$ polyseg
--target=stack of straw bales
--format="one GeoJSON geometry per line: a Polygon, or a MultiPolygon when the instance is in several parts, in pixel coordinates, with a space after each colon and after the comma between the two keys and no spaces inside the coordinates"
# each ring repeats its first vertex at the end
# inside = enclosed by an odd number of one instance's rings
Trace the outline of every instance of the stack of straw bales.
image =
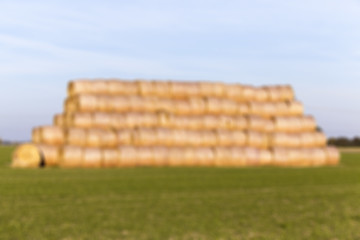
{"type": "Polygon", "coordinates": [[[263,166],[267,165],[284,166],[311,166],[334,165],[339,162],[339,153],[335,148],[326,146],[327,140],[323,133],[316,131],[316,123],[313,117],[304,115],[304,107],[300,102],[295,100],[293,89],[289,86],[276,86],[256,87],[238,84],[230,84],[205,82],[95,80],[77,80],[69,83],[68,96],[64,104],[64,113],[55,115],[53,126],[43,126],[34,128],[31,143],[19,146],[13,154],[13,167],[32,167],[47,166],[72,167],[90,167],[95,168],[108,167],[149,166],[263,166]]]}

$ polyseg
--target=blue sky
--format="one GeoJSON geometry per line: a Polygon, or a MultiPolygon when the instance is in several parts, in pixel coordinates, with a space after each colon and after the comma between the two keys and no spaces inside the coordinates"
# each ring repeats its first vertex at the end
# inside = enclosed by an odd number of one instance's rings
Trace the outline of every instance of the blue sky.
{"type": "Polygon", "coordinates": [[[186,80],[213,80],[257,85],[289,83],[293,85],[298,99],[304,103],[306,112],[315,116],[319,124],[328,136],[360,136],[360,0],[294,0],[215,1],[207,0],[157,1],[153,0],[117,1],[11,1],[1,0],[0,8],[0,138],[12,140],[30,140],[31,128],[35,126],[51,124],[53,115],[62,111],[62,106],[66,93],[67,82],[71,79],[86,77],[107,77],[186,80]]]}

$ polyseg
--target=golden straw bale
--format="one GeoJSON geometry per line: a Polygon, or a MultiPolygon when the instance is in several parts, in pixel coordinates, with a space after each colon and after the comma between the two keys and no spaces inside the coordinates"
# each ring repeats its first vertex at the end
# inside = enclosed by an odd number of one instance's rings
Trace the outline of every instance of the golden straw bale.
{"type": "Polygon", "coordinates": [[[60,150],[58,146],[54,146],[50,145],[41,144],[36,146],[38,147],[38,148],[41,153],[42,156],[44,161],[44,166],[49,167],[51,167],[58,166],[60,161],[60,150]]]}
{"type": "Polygon", "coordinates": [[[217,115],[222,113],[223,109],[221,108],[223,107],[222,103],[222,99],[209,97],[207,98],[206,99],[206,113],[211,114],[217,115]]]}
{"type": "Polygon", "coordinates": [[[111,106],[109,106],[111,101],[110,102],[111,98],[109,96],[101,95],[102,96],[97,96],[97,107],[96,111],[100,112],[104,112],[111,111],[111,106]]]}
{"type": "Polygon", "coordinates": [[[141,112],[145,109],[143,107],[144,99],[144,98],[137,96],[130,96],[127,98],[130,109],[130,111],[137,112],[141,112]]]}
{"type": "Polygon", "coordinates": [[[112,111],[122,113],[130,110],[130,106],[128,97],[121,96],[117,96],[110,99],[112,100],[108,103],[112,106],[111,107],[112,111]]]}
{"type": "Polygon", "coordinates": [[[191,109],[189,101],[185,100],[177,100],[173,102],[173,112],[178,115],[189,115],[191,113],[191,109]]]}
{"type": "Polygon", "coordinates": [[[133,131],[133,144],[139,146],[150,146],[155,145],[158,143],[157,140],[157,136],[156,138],[157,131],[153,129],[149,129],[141,128],[133,131]]]}
{"type": "Polygon", "coordinates": [[[90,83],[92,83],[88,80],[75,80],[77,81],[73,81],[69,82],[68,87],[68,96],[73,96],[84,93],[89,93],[91,90],[90,83]]]}
{"type": "Polygon", "coordinates": [[[240,117],[233,117],[233,121],[234,127],[232,127],[236,130],[244,130],[248,129],[248,122],[246,117],[238,116],[240,117]]]}
{"type": "Polygon", "coordinates": [[[171,95],[171,83],[167,81],[156,81],[153,86],[154,90],[154,94],[157,96],[162,97],[170,97],[171,95]]]}
{"type": "Polygon", "coordinates": [[[11,166],[15,168],[37,168],[44,164],[44,157],[38,146],[39,145],[28,143],[27,144],[23,144],[17,147],[14,152],[12,158],[12,162],[11,166]]]}
{"type": "Polygon", "coordinates": [[[304,131],[315,131],[315,130],[317,126],[316,122],[314,118],[315,117],[309,116],[305,116],[303,117],[302,118],[302,123],[304,131]]]}
{"type": "Polygon", "coordinates": [[[337,165],[339,163],[340,159],[340,154],[338,149],[330,146],[331,147],[326,147],[325,150],[327,157],[326,165],[337,165]]]}
{"type": "Polygon", "coordinates": [[[164,147],[154,147],[153,150],[153,162],[154,166],[164,166],[168,165],[168,148],[164,147]]]}
{"type": "Polygon", "coordinates": [[[127,127],[130,128],[142,127],[143,119],[144,114],[138,113],[129,113],[125,115],[127,116],[126,117],[127,127]]]}
{"type": "Polygon", "coordinates": [[[137,148],[136,155],[137,155],[137,159],[136,162],[137,166],[149,166],[153,165],[154,160],[154,156],[153,149],[150,147],[139,147],[141,148],[137,148]]]}
{"type": "Polygon", "coordinates": [[[316,138],[315,140],[314,133],[312,132],[307,132],[299,134],[300,140],[301,138],[301,143],[302,147],[306,148],[313,147],[317,144],[315,144],[316,138]]]}
{"type": "Polygon", "coordinates": [[[109,90],[108,93],[112,95],[122,95],[127,96],[136,95],[139,93],[137,84],[133,81],[112,80],[111,80],[108,82],[108,86],[109,90]]]}
{"type": "Polygon", "coordinates": [[[281,85],[283,86],[278,86],[279,92],[280,90],[281,100],[286,101],[292,101],[294,98],[294,93],[293,88],[289,85],[281,85]]]}
{"type": "Polygon", "coordinates": [[[97,112],[95,113],[94,113],[92,117],[93,117],[92,122],[93,120],[93,127],[98,128],[103,128],[105,129],[111,127],[112,121],[112,115],[105,113],[101,113],[97,112]]]}
{"type": "Polygon", "coordinates": [[[273,164],[276,166],[288,166],[289,164],[289,153],[287,149],[283,148],[277,148],[277,147],[272,149],[273,159],[273,164]]]}
{"type": "Polygon", "coordinates": [[[136,83],[139,91],[139,95],[142,96],[154,96],[154,89],[155,91],[154,84],[155,86],[154,82],[150,81],[142,80],[137,80],[135,81],[136,83]]]}
{"type": "Polygon", "coordinates": [[[64,114],[56,114],[53,119],[53,124],[56,126],[60,127],[64,127],[66,126],[66,122],[64,114]]]}
{"type": "Polygon", "coordinates": [[[269,142],[269,140],[267,134],[261,133],[260,132],[248,131],[247,134],[247,145],[250,147],[264,149],[268,148],[269,142]]]}
{"type": "Polygon", "coordinates": [[[101,147],[103,143],[102,138],[104,131],[105,130],[97,129],[89,129],[87,130],[86,139],[86,146],[91,147],[101,147]]]}
{"type": "Polygon", "coordinates": [[[255,88],[253,86],[245,85],[243,87],[243,96],[242,96],[245,102],[247,102],[255,100],[255,88]]]}
{"type": "Polygon", "coordinates": [[[320,132],[314,132],[315,144],[316,147],[325,147],[327,143],[327,139],[324,133],[320,132]]]}
{"type": "Polygon", "coordinates": [[[68,128],[66,129],[65,129],[64,133],[66,141],[66,144],[70,145],[79,146],[86,146],[87,142],[87,130],[79,128],[68,128]]]}
{"type": "Polygon", "coordinates": [[[276,114],[273,116],[288,116],[289,114],[289,105],[285,102],[275,102],[277,103],[273,103],[275,108],[276,108],[276,114]]]}
{"type": "Polygon", "coordinates": [[[278,86],[266,86],[265,89],[267,90],[268,94],[268,101],[273,102],[275,102],[282,101],[281,90],[278,86]]]}
{"type": "Polygon", "coordinates": [[[326,165],[327,159],[327,152],[322,148],[311,148],[313,149],[309,149],[311,154],[312,164],[312,166],[322,166],[326,165]]]}
{"type": "Polygon", "coordinates": [[[199,95],[205,97],[221,97],[225,96],[225,86],[223,83],[217,82],[199,82],[199,95]]]}
{"type": "Polygon", "coordinates": [[[174,113],[174,102],[172,100],[166,99],[155,99],[154,103],[156,104],[156,108],[158,112],[174,113]]]}
{"type": "Polygon", "coordinates": [[[234,115],[238,114],[238,111],[239,107],[237,103],[233,101],[226,99],[221,99],[220,101],[221,109],[221,113],[227,115],[234,115]]]}
{"type": "Polygon", "coordinates": [[[192,147],[185,147],[181,149],[183,150],[182,151],[183,157],[181,161],[182,165],[185,166],[195,166],[198,160],[196,154],[196,148],[192,147]]]}
{"type": "Polygon", "coordinates": [[[102,144],[101,145],[102,147],[113,148],[118,146],[118,133],[113,130],[108,129],[103,131],[101,135],[102,144]]]}
{"type": "Polygon", "coordinates": [[[53,145],[59,145],[64,144],[65,138],[64,140],[64,135],[63,130],[61,127],[53,126],[43,126],[33,130],[33,142],[36,143],[46,144],[53,145]]]}
{"type": "Polygon", "coordinates": [[[246,157],[246,166],[256,166],[260,165],[260,151],[258,149],[250,147],[246,147],[245,149],[244,147],[244,153],[246,157]]]}
{"type": "Polygon", "coordinates": [[[103,163],[102,162],[102,152],[100,148],[84,148],[83,153],[83,158],[81,167],[88,168],[98,168],[102,167],[103,163]]]}
{"type": "Polygon", "coordinates": [[[68,114],[67,117],[67,126],[73,127],[86,128],[90,128],[94,126],[93,119],[93,114],[89,113],[74,113],[72,114],[68,114]]]}
{"type": "Polygon", "coordinates": [[[217,133],[216,135],[215,131],[202,131],[201,133],[200,131],[202,142],[202,146],[217,146],[217,133]]]}
{"type": "Polygon", "coordinates": [[[184,163],[184,155],[183,148],[179,147],[172,147],[168,149],[168,165],[171,166],[182,166],[184,163]]]}
{"type": "Polygon", "coordinates": [[[271,151],[267,149],[260,149],[259,152],[259,165],[262,166],[268,166],[273,165],[273,155],[271,151]]]}
{"type": "Polygon", "coordinates": [[[83,158],[83,152],[84,152],[82,147],[73,146],[65,145],[67,146],[63,146],[60,150],[60,156],[61,160],[60,163],[60,167],[69,168],[77,167],[81,167],[84,165],[82,164],[83,158]]]}
{"type": "Polygon", "coordinates": [[[127,119],[125,114],[111,114],[110,117],[111,121],[110,126],[114,128],[115,129],[121,129],[126,128],[128,127],[127,123],[127,119]]]}
{"type": "Polygon", "coordinates": [[[195,98],[193,97],[188,99],[189,102],[188,102],[190,110],[190,113],[193,115],[198,115],[205,114],[207,109],[206,106],[206,100],[203,98],[195,98]]]}
{"type": "Polygon", "coordinates": [[[94,95],[87,95],[83,94],[85,95],[79,95],[71,98],[67,100],[65,108],[66,113],[79,112],[93,112],[99,110],[99,106],[98,105],[99,101],[99,97],[94,95]]]}
{"type": "MultiPolygon", "coordinates": [[[[156,131],[155,135],[153,136],[156,140],[157,143],[161,146],[171,146],[176,145],[179,137],[181,137],[178,132],[175,132],[178,130],[172,130],[164,128],[157,128],[156,131]]],[[[184,130],[180,130],[178,131],[182,131],[184,130]]]]}
{"type": "Polygon", "coordinates": [[[32,133],[32,142],[38,144],[40,144],[42,140],[40,128],[41,129],[40,127],[35,127],[37,128],[33,128],[32,133]]]}
{"type": "Polygon", "coordinates": [[[188,133],[189,131],[184,130],[186,129],[177,129],[169,130],[163,129],[159,132],[158,137],[159,135],[159,141],[160,139],[163,141],[159,142],[161,141],[158,142],[162,144],[160,145],[173,146],[184,146],[188,144],[190,144],[191,139],[190,138],[189,140],[190,136],[188,133]]]}
{"type": "Polygon", "coordinates": [[[218,121],[217,128],[222,129],[230,130],[234,130],[237,125],[237,122],[236,122],[234,117],[222,115],[218,116],[218,121]]]}
{"type": "Polygon", "coordinates": [[[203,146],[203,142],[202,133],[198,131],[185,131],[185,136],[184,141],[185,145],[193,147],[198,147],[203,146]]]}
{"type": "Polygon", "coordinates": [[[196,161],[195,164],[195,165],[200,166],[214,166],[216,162],[215,159],[216,161],[215,155],[212,149],[213,148],[201,147],[197,147],[199,148],[194,148],[195,152],[194,151],[196,161]]]}
{"type": "Polygon", "coordinates": [[[139,150],[135,147],[129,146],[121,146],[120,148],[119,146],[120,166],[123,167],[132,167],[137,165],[137,160],[138,156],[137,151],[139,150]]]}
{"type": "Polygon", "coordinates": [[[102,167],[109,168],[113,167],[117,167],[120,166],[120,161],[119,152],[117,148],[113,149],[103,149],[102,152],[102,167]]]}
{"type": "Polygon", "coordinates": [[[171,82],[171,96],[174,98],[184,98],[188,97],[187,92],[188,94],[188,83],[184,82],[175,81],[171,82]]]}
{"type": "Polygon", "coordinates": [[[233,140],[231,131],[222,130],[218,130],[214,133],[216,133],[217,142],[217,146],[232,146],[233,144],[233,140]]]}
{"type": "Polygon", "coordinates": [[[238,117],[239,115],[241,116],[248,115],[250,114],[250,110],[248,104],[246,103],[238,103],[237,106],[237,113],[238,117]]]}
{"type": "Polygon", "coordinates": [[[227,166],[231,165],[232,159],[231,151],[227,148],[216,146],[218,147],[215,147],[213,151],[214,151],[215,159],[215,166],[227,166]]]}
{"type": "Polygon", "coordinates": [[[289,108],[288,112],[289,111],[288,115],[293,116],[300,116],[304,115],[304,107],[302,103],[298,101],[293,101],[288,103],[289,107],[289,108]]]}
{"type": "Polygon", "coordinates": [[[233,146],[237,146],[237,147],[241,146],[245,146],[247,143],[247,134],[243,131],[236,130],[234,131],[230,131],[231,135],[232,143],[233,146]]]}
{"type": "Polygon", "coordinates": [[[258,87],[260,88],[254,88],[254,100],[258,102],[265,102],[269,100],[269,94],[267,89],[263,87],[258,87]]]}
{"type": "Polygon", "coordinates": [[[119,146],[128,145],[133,145],[134,143],[134,131],[129,129],[124,129],[116,132],[117,136],[117,143],[119,146]]]}
{"type": "Polygon", "coordinates": [[[229,99],[237,101],[243,101],[243,86],[239,84],[228,84],[224,85],[224,96],[229,99]]]}
{"type": "Polygon", "coordinates": [[[157,116],[158,126],[160,127],[167,128],[171,128],[175,126],[174,120],[174,116],[170,114],[163,112],[159,112],[158,114],[157,112],[157,116]]]}
{"type": "Polygon", "coordinates": [[[218,127],[218,118],[216,116],[208,115],[204,115],[202,118],[202,123],[201,125],[203,129],[208,129],[206,130],[215,129],[218,127]]]}

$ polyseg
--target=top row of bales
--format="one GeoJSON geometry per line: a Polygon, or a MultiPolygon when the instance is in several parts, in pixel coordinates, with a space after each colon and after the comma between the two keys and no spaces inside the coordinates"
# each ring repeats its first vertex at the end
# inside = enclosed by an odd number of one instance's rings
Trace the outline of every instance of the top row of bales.
{"type": "Polygon", "coordinates": [[[127,81],[114,79],[112,80],[100,80],[81,80],[71,81],[68,86],[68,96],[70,97],[82,94],[111,95],[126,95],[131,96],[135,95],[144,96],[154,96],[168,98],[177,98],[181,99],[191,97],[210,97],[227,98],[239,101],[255,101],[264,102],[268,101],[273,102],[286,101],[290,101],[294,100],[294,91],[290,85],[282,85],[255,87],[254,86],[237,84],[228,84],[217,82],[190,82],[168,81],[149,81],[141,80],[127,81]]]}

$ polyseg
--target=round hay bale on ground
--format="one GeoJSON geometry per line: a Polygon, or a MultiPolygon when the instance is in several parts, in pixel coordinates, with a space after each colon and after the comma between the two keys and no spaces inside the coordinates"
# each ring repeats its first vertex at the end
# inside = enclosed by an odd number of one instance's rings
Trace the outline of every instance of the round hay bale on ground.
{"type": "Polygon", "coordinates": [[[44,164],[44,158],[42,153],[38,146],[35,144],[27,143],[29,144],[24,144],[17,147],[14,152],[12,158],[12,162],[11,166],[15,168],[37,168],[44,164]]]}

